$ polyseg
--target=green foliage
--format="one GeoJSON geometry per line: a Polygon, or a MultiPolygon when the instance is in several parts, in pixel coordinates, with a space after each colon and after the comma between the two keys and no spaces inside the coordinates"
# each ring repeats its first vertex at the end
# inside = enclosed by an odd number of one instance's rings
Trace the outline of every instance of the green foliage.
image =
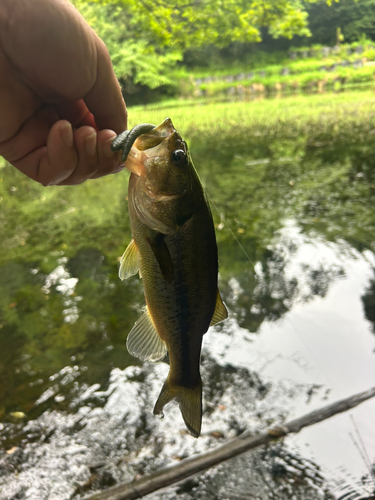
{"type": "Polygon", "coordinates": [[[309,27],[312,33],[312,42],[327,45],[334,45],[337,41],[337,30],[339,29],[346,42],[359,42],[363,36],[375,41],[375,0],[342,0],[338,2],[333,2],[329,5],[323,2],[313,4],[307,7],[309,15],[309,27]]]}
{"type": "MultiPolygon", "coordinates": [[[[215,68],[220,65],[230,64],[234,60],[250,67],[252,59],[258,59],[260,50],[265,60],[257,62],[257,66],[265,66],[276,62],[267,62],[267,57],[271,57],[274,52],[286,52],[290,50],[303,52],[307,51],[315,58],[320,57],[322,46],[334,46],[337,41],[337,29],[340,28],[346,44],[366,46],[366,40],[375,40],[375,0],[341,0],[329,2],[305,2],[304,6],[308,14],[308,26],[311,33],[311,37],[296,35],[291,40],[284,38],[274,39],[266,29],[262,31],[263,39],[260,44],[238,43],[229,45],[225,50],[217,51],[212,45],[201,52],[197,51],[189,51],[186,61],[190,65],[199,66],[199,61],[202,60],[202,66],[208,60],[210,66],[215,68]]],[[[340,57],[345,58],[343,53],[340,57]]]]}
{"type": "Polygon", "coordinates": [[[349,92],[336,94],[326,94],[311,96],[297,96],[280,100],[275,99],[247,102],[213,103],[207,102],[203,107],[201,102],[193,100],[183,102],[176,100],[145,107],[137,106],[130,108],[129,127],[149,120],[153,123],[159,123],[164,120],[166,116],[171,116],[176,127],[187,139],[198,138],[203,135],[206,142],[210,140],[215,141],[215,134],[225,132],[238,135],[245,135],[251,130],[255,138],[259,135],[277,137],[288,135],[296,141],[301,137],[305,138],[314,131],[314,127],[323,124],[333,124],[337,122],[344,126],[346,115],[359,124],[373,118],[375,110],[375,105],[372,92],[349,92]]]}
{"type": "Polygon", "coordinates": [[[302,35],[310,35],[307,25],[307,15],[300,0],[269,0],[261,2],[254,0],[247,1],[239,0],[194,0],[190,2],[183,0],[178,0],[172,3],[162,0],[157,1],[151,0],[123,0],[124,4],[128,5],[141,21],[143,29],[153,32],[164,45],[188,48],[211,44],[218,46],[225,46],[234,41],[249,42],[257,42],[261,40],[261,29],[267,27],[274,38],[285,37],[290,38],[297,34],[302,35]]]}
{"type": "Polygon", "coordinates": [[[371,65],[362,68],[356,69],[348,67],[337,67],[334,71],[328,72],[321,70],[286,75],[282,76],[279,74],[270,72],[264,76],[256,74],[249,80],[235,81],[237,82],[216,81],[209,83],[203,83],[199,87],[207,97],[217,97],[225,95],[229,92],[252,95],[255,92],[262,92],[266,91],[268,94],[281,91],[286,92],[322,90],[330,89],[343,90],[346,85],[373,84],[375,75],[375,67],[371,65]]]}
{"type": "MultiPolygon", "coordinates": [[[[118,77],[129,95],[146,87],[150,89],[162,88],[164,92],[177,92],[181,88],[181,95],[188,95],[193,89],[189,82],[187,73],[180,64],[183,58],[191,63],[210,64],[208,73],[219,76],[230,73],[253,70],[259,67],[261,60],[265,63],[262,68],[266,72],[268,81],[260,82],[268,88],[275,85],[270,83],[281,71],[282,67],[288,65],[293,74],[319,72],[319,61],[322,57],[321,46],[316,44],[309,48],[303,47],[295,49],[297,53],[309,51],[316,61],[298,61],[289,65],[285,53],[265,55],[254,50],[249,43],[261,41],[261,32],[275,38],[299,36],[301,40],[308,35],[306,10],[315,8],[330,12],[338,7],[320,2],[315,7],[307,5],[316,1],[302,3],[298,0],[268,0],[264,2],[233,0],[223,2],[215,0],[194,0],[190,3],[180,0],[171,4],[163,0],[142,0],[97,0],[90,2],[83,0],[72,0],[77,7],[107,45],[118,77]],[[218,61],[225,54],[225,65],[215,70],[214,61],[218,61]],[[235,57],[236,53],[241,53],[242,63],[235,57]],[[246,55],[246,46],[250,48],[246,55]]],[[[348,53],[348,45],[341,44],[339,49],[324,64],[331,64],[341,59],[352,60],[359,56],[348,53]]],[[[373,46],[367,42],[364,56],[373,60],[373,46]]],[[[290,79],[281,79],[279,83],[291,88],[290,79]]],[[[215,95],[220,85],[215,84],[209,93],[215,95]]],[[[205,75],[203,70],[194,71],[195,76],[205,75]]],[[[307,75],[294,81],[312,80],[307,75]]],[[[352,37],[348,37],[354,51],[355,47],[352,37]]]]}
{"type": "Polygon", "coordinates": [[[345,78],[348,83],[363,83],[368,82],[374,80],[375,68],[374,66],[367,67],[361,68],[357,70],[351,71],[343,68],[338,71],[339,75],[345,78]]]}
{"type": "Polygon", "coordinates": [[[182,60],[182,52],[176,48],[168,49],[158,46],[148,32],[140,29],[141,20],[127,4],[113,3],[102,4],[89,2],[82,0],[74,0],[73,2],[87,21],[105,43],[110,53],[116,75],[129,91],[133,90],[134,84],[141,84],[152,89],[164,85],[175,85],[176,83],[173,78],[173,70],[177,61],[182,60]]]}
{"type": "Polygon", "coordinates": [[[375,47],[370,47],[366,49],[363,54],[363,57],[370,61],[375,61],[375,47]]]}

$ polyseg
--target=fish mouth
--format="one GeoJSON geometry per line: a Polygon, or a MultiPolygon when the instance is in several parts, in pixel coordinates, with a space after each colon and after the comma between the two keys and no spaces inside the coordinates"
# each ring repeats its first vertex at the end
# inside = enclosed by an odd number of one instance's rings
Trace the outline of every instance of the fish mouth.
{"type": "Polygon", "coordinates": [[[182,140],[175,128],[170,118],[166,118],[163,122],[149,132],[140,135],[135,141],[130,151],[127,159],[125,163],[126,168],[133,173],[139,176],[146,174],[145,162],[150,158],[160,157],[167,154],[173,144],[175,144],[174,150],[178,148],[178,142],[182,140]]]}
{"type": "Polygon", "coordinates": [[[170,137],[173,133],[177,132],[172,123],[171,118],[166,118],[162,123],[149,132],[141,135],[135,142],[134,145],[139,151],[144,151],[153,148],[158,145],[162,143],[166,138],[170,137]]]}

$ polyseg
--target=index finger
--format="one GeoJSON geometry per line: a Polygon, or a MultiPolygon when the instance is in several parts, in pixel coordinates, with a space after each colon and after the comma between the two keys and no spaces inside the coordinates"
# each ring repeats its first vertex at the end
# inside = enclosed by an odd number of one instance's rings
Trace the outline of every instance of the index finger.
{"type": "Polygon", "coordinates": [[[97,63],[96,80],[91,90],[84,96],[84,100],[89,110],[94,116],[96,124],[99,130],[106,129],[110,129],[114,131],[118,134],[127,129],[127,115],[126,106],[122,95],[120,86],[114,72],[108,51],[103,42],[97,36],[97,41],[96,45],[97,51],[97,63]]]}

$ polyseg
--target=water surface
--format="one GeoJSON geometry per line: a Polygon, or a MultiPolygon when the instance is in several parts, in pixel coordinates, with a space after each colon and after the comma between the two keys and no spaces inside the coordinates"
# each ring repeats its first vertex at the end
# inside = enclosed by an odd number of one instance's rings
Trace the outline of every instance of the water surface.
{"type": "MultiPolygon", "coordinates": [[[[143,365],[127,353],[125,341],[144,304],[141,280],[135,277],[121,283],[117,276],[118,260],[130,239],[126,194],[127,172],[74,187],[42,188],[8,166],[0,168],[0,499],[68,499],[133,478],[217,445],[247,429],[259,430],[273,423],[291,418],[375,385],[375,210],[375,167],[374,122],[368,120],[355,126],[340,122],[323,132],[316,122],[301,131],[281,127],[259,131],[229,128],[219,133],[208,129],[199,135],[189,131],[191,151],[199,173],[213,203],[220,258],[220,289],[230,312],[229,320],[209,330],[205,336],[203,354],[204,409],[202,437],[197,440],[186,434],[178,409],[171,404],[163,421],[152,416],[152,408],[168,369],[166,363],[143,365]]],[[[153,498],[231,498],[292,498],[369,498],[374,489],[369,470],[375,464],[375,402],[369,401],[350,413],[333,418],[269,448],[255,451],[162,493],[153,498]],[[359,450],[359,432],[369,460],[359,450]]]]}

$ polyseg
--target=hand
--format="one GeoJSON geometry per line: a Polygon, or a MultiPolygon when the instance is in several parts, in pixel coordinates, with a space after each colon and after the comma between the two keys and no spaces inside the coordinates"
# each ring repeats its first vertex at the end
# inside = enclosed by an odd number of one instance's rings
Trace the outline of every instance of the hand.
{"type": "Polygon", "coordinates": [[[0,154],[23,173],[44,185],[69,185],[116,172],[122,169],[121,154],[112,152],[109,146],[116,135],[126,129],[127,119],[125,104],[106,47],[68,0],[0,0],[0,154]]]}

